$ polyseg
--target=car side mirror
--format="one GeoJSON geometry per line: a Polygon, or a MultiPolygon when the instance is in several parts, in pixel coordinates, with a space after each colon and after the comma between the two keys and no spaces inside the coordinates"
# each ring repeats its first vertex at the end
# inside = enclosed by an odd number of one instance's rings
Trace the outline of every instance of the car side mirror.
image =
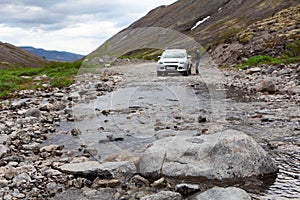
{"type": "Polygon", "coordinates": [[[158,56],[159,60],[161,57],[162,56],[158,56]]]}

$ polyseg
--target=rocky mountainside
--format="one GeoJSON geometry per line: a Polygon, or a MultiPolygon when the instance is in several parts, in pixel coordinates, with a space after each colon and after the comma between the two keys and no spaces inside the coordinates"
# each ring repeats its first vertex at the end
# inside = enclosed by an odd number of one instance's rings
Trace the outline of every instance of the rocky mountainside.
{"type": "MultiPolygon", "coordinates": [[[[292,44],[296,42],[299,43],[300,35],[300,4],[289,7],[278,12],[274,14],[270,17],[257,21],[238,33],[233,37],[226,41],[217,45],[215,48],[211,48],[210,52],[215,61],[219,64],[226,63],[230,64],[235,63],[241,60],[250,56],[259,55],[266,55],[275,57],[279,56],[284,53],[287,49],[287,45],[292,44]]],[[[298,48],[298,52],[289,52],[295,54],[290,56],[299,56],[299,50],[298,48]]],[[[300,47],[295,47],[293,51],[297,51],[296,48],[300,47]]]]}
{"type": "Polygon", "coordinates": [[[48,62],[45,59],[35,55],[22,49],[7,43],[4,43],[0,42],[0,68],[5,68],[24,67],[39,67],[44,65],[48,62]]]}
{"type": "MultiPolygon", "coordinates": [[[[164,35],[165,33],[154,31],[150,35],[148,30],[143,33],[135,31],[141,28],[160,27],[179,32],[195,40],[208,51],[216,60],[218,64],[231,63],[246,55],[251,55],[263,52],[255,50],[251,52],[252,48],[247,47],[251,53],[242,51],[245,45],[256,46],[259,41],[264,41],[264,45],[261,45],[260,49],[268,47],[263,53],[268,53],[279,44],[281,50],[283,44],[289,41],[293,41],[299,37],[299,8],[300,0],[180,0],[168,6],[161,6],[152,10],[145,16],[135,22],[127,28],[117,34],[109,40],[111,46],[115,45],[115,49],[125,47],[124,37],[127,43],[134,43],[134,46],[141,47],[140,43],[145,43],[145,40],[153,40],[153,34],[157,34],[156,41],[160,40],[160,35],[164,35]],[[237,49],[237,53],[232,58],[228,55],[220,59],[215,58],[225,53],[230,55],[233,49],[237,49]],[[281,37],[276,37],[280,43],[275,42],[273,37],[274,33],[281,37]],[[234,43],[232,47],[228,44],[234,43]]],[[[168,40],[167,35],[162,41],[168,40]]],[[[270,54],[278,54],[278,51],[276,51],[270,54]]],[[[153,41],[147,43],[152,45],[153,41]]],[[[107,42],[106,48],[109,46],[107,42]]]]}
{"type": "Polygon", "coordinates": [[[44,57],[45,59],[55,61],[59,61],[70,62],[78,60],[84,57],[85,56],[73,53],[60,51],[50,50],[45,50],[41,48],[37,48],[26,46],[19,47],[34,54],[40,57],[44,57]]]}

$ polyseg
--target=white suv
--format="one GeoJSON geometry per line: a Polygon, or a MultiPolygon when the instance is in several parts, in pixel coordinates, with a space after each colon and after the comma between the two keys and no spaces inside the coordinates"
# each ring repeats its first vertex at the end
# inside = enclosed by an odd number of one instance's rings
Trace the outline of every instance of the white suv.
{"type": "Polygon", "coordinates": [[[157,74],[158,76],[162,75],[166,75],[171,72],[178,72],[183,74],[187,76],[192,73],[191,72],[192,63],[191,60],[191,56],[188,55],[186,50],[184,49],[168,49],[163,52],[163,54],[158,58],[160,58],[157,65],[157,74]]]}

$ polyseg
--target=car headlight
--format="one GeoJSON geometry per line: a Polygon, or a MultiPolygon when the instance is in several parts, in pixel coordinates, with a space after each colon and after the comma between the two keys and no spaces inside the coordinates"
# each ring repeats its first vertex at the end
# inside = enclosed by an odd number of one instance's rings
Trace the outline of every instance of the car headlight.
{"type": "Polygon", "coordinates": [[[163,62],[161,61],[159,62],[157,63],[159,64],[163,64],[163,62]]]}
{"type": "Polygon", "coordinates": [[[184,64],[185,62],[184,61],[180,61],[180,64],[184,64]]]}

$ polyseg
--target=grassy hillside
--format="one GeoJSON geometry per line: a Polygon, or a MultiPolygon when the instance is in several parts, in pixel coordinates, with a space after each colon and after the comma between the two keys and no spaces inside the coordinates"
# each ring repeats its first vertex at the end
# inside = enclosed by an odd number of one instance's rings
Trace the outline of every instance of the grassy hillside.
{"type": "Polygon", "coordinates": [[[26,51],[13,45],[6,43],[4,43],[0,42],[0,69],[8,68],[12,68],[21,67],[19,68],[26,67],[38,67],[45,66],[48,62],[44,59],[26,51]]]}
{"type": "Polygon", "coordinates": [[[36,68],[29,67],[25,67],[5,69],[0,69],[0,98],[13,97],[15,91],[22,90],[34,89],[52,87],[56,87],[60,88],[62,87],[66,87],[73,83],[74,77],[77,73],[81,65],[81,61],[71,63],[65,62],[50,62],[47,66],[43,67],[34,67],[36,68]]]}

